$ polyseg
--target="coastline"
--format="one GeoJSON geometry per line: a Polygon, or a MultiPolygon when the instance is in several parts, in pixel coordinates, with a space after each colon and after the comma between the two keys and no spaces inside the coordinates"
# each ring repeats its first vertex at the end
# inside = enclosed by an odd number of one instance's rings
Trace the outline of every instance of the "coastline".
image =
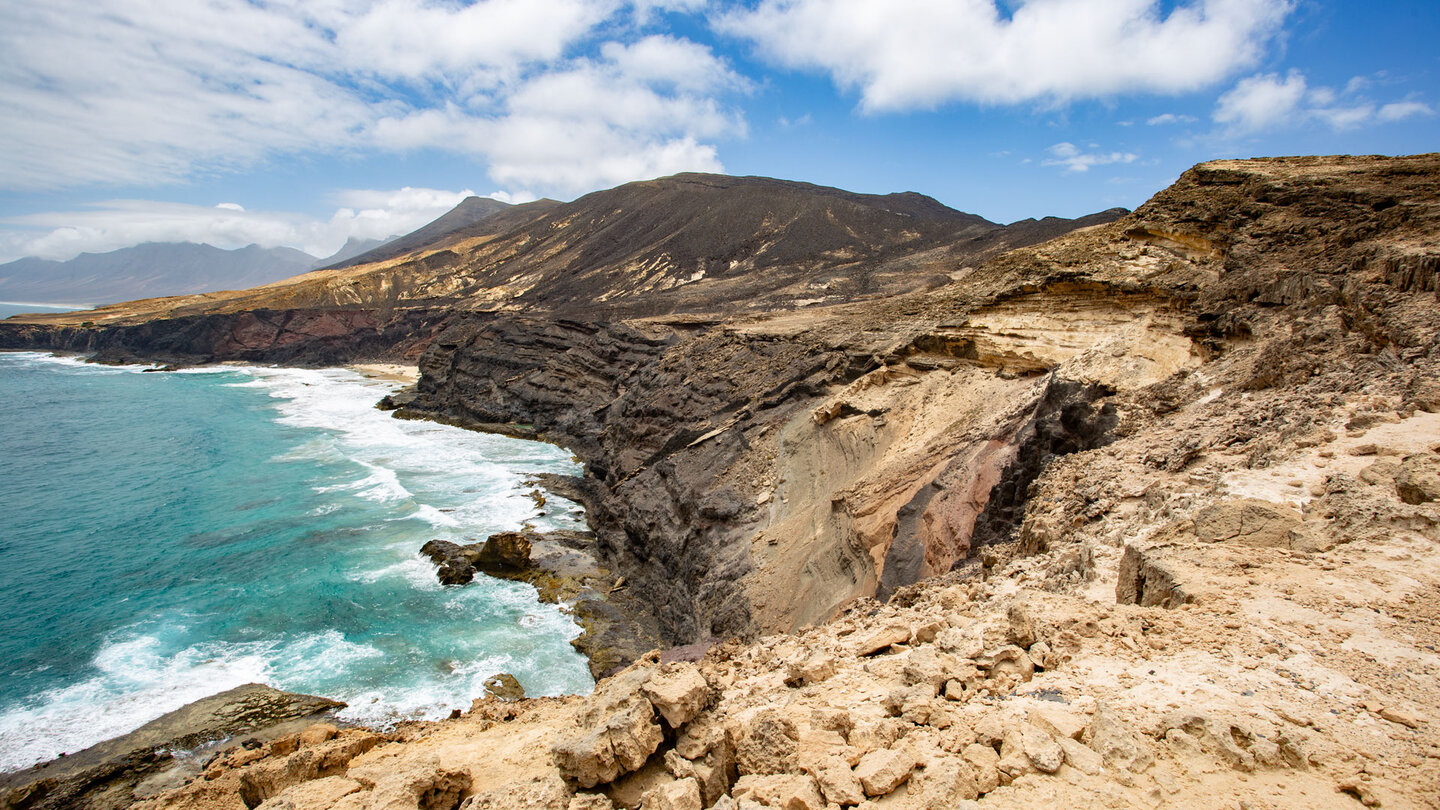
{"type": "MultiPolygon", "coordinates": [[[[367,362],[369,363],[337,364],[329,367],[356,373],[367,379],[404,385],[413,384],[418,378],[418,368],[398,363],[367,362]]],[[[580,583],[581,577],[573,576],[573,572],[549,571],[543,561],[537,561],[535,571],[542,582],[524,580],[535,586],[542,594],[542,600],[555,604],[563,600],[568,603],[575,599],[576,593],[567,593],[558,594],[554,591],[568,591],[591,583],[580,583]],[[551,592],[548,599],[544,598],[547,587],[551,592]]],[[[571,615],[571,619],[579,631],[593,630],[596,619],[586,621],[583,616],[603,612],[608,612],[608,608],[586,610],[582,608],[571,615]]],[[[606,580],[595,583],[596,587],[585,596],[587,601],[597,600],[607,602],[606,595],[607,586],[614,583],[606,580]]],[[[56,351],[44,351],[50,355],[75,359],[83,362],[90,361],[94,356],[85,353],[56,351]]],[[[589,660],[595,661],[592,651],[579,644],[572,645],[589,660]]],[[[5,774],[7,783],[12,784],[14,779],[28,771],[22,770],[5,774]]],[[[547,493],[551,490],[542,482],[529,481],[525,485],[541,488],[547,493]]],[[[36,778],[44,778],[45,763],[34,767],[36,778]]],[[[257,366],[253,363],[234,364],[230,363],[204,364],[219,367],[234,365],[257,366]]],[[[17,349],[16,352],[30,352],[35,350],[17,349]]],[[[47,761],[54,764],[66,758],[47,761]]],[[[471,696],[475,698],[483,697],[482,693],[471,696]]],[[[116,737],[105,741],[111,743],[116,737]]],[[[419,552],[416,547],[411,552],[419,552]]]]}

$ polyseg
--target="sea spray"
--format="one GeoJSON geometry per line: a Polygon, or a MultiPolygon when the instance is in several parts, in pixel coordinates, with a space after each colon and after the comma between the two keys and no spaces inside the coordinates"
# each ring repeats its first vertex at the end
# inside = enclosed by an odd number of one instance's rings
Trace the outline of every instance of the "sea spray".
{"type": "Polygon", "coordinates": [[[499,671],[513,672],[531,695],[585,692],[592,686],[585,661],[567,643],[579,630],[559,608],[540,603],[530,586],[485,578],[463,588],[443,588],[417,549],[429,538],[468,542],[527,523],[541,529],[582,527],[579,507],[552,496],[539,513],[524,481],[536,472],[576,473],[570,454],[558,448],[427,423],[395,420],[372,404],[395,386],[347,371],[220,367],[157,375],[32,353],[0,354],[0,386],[12,405],[0,433],[0,664],[0,769],[12,770],[113,737],[197,698],[252,680],[347,701],[346,717],[375,725],[443,715],[483,694],[483,680],[499,671]]]}

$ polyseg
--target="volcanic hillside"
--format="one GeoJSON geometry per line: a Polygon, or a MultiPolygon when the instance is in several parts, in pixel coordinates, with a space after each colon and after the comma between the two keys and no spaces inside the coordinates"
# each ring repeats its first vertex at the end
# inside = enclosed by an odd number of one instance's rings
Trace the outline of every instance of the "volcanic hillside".
{"type": "Polygon", "coordinates": [[[761,178],[684,174],[593,193],[565,205],[546,200],[507,208],[467,203],[434,223],[347,263],[250,290],[134,302],[77,315],[45,317],[39,322],[112,324],[250,310],[366,309],[386,320],[398,310],[546,311],[587,318],[790,308],[935,287],[949,282],[951,273],[1003,250],[1048,239],[1077,227],[1111,221],[1124,211],[1108,211],[1078,220],[1050,218],[1003,226],[951,209],[921,194],[862,195],[814,185],[761,178]]]}

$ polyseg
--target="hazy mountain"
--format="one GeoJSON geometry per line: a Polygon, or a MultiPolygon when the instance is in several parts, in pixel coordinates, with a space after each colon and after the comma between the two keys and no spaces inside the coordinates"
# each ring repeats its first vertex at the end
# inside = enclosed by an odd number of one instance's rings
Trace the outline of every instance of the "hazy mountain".
{"type": "Polygon", "coordinates": [[[290,248],[263,248],[253,245],[235,250],[225,250],[205,244],[185,243],[146,243],[105,253],[86,253],[64,262],[26,257],[0,266],[0,300],[100,304],[138,299],[213,291],[244,289],[280,280],[302,273],[314,266],[317,258],[290,248]]]}
{"type": "Polygon", "coordinates": [[[342,247],[334,253],[313,263],[313,267],[317,268],[339,264],[369,251],[374,250],[388,243],[391,239],[361,239],[351,236],[342,247]]]}
{"type": "Polygon", "coordinates": [[[388,260],[431,245],[454,233],[469,228],[500,213],[517,207],[494,199],[471,196],[463,200],[447,213],[417,230],[389,241],[382,245],[320,265],[328,269],[345,267],[388,260]]]}

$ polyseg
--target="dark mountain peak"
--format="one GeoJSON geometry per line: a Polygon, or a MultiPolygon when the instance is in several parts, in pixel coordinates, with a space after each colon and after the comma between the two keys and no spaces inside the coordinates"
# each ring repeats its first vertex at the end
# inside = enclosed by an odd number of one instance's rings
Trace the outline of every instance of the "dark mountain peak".
{"type": "Polygon", "coordinates": [[[324,268],[335,269],[390,260],[431,246],[449,237],[512,208],[510,204],[495,199],[471,196],[464,199],[448,212],[417,230],[389,241],[373,249],[351,255],[324,268]]]}

